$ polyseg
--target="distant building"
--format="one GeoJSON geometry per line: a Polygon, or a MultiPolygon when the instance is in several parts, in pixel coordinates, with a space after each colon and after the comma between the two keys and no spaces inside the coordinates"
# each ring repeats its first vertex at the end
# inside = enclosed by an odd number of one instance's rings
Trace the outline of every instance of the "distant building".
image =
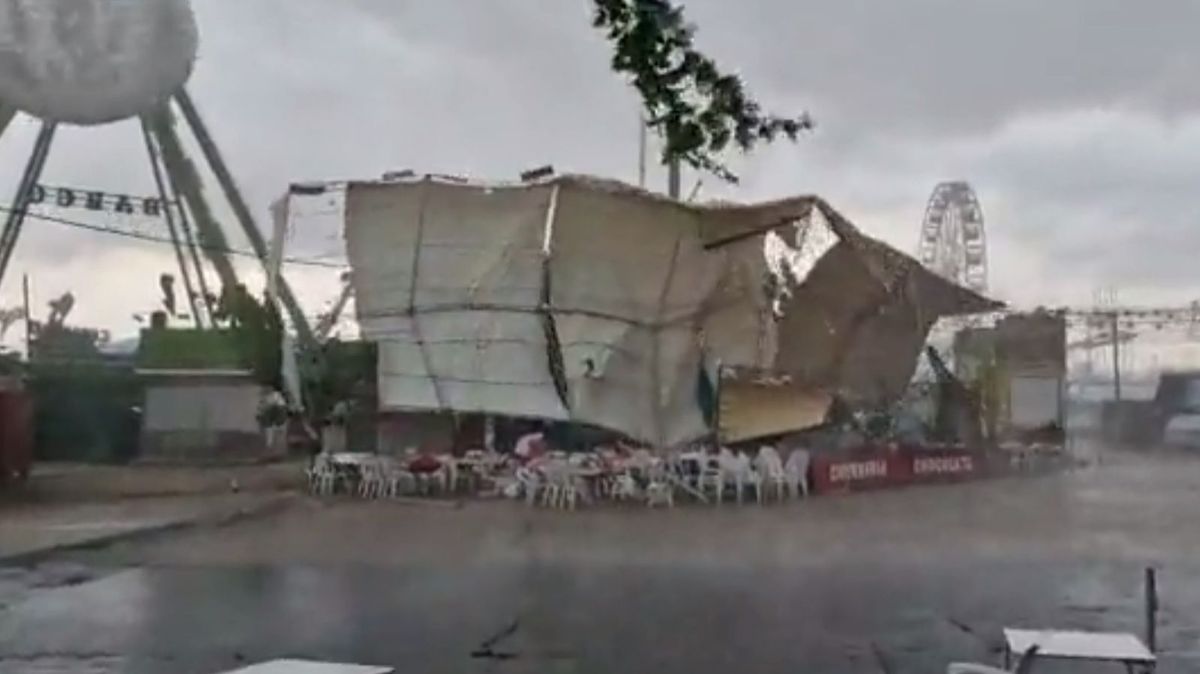
{"type": "Polygon", "coordinates": [[[238,349],[229,331],[152,328],[143,331],[138,351],[136,372],[145,381],[140,440],[141,459],[145,461],[221,462],[262,460],[283,454],[285,447],[269,447],[257,419],[258,409],[266,391],[256,380],[252,370],[238,349]]]}
{"type": "Polygon", "coordinates": [[[1027,432],[1050,427],[1063,428],[1065,423],[1066,365],[1066,319],[1062,312],[1039,311],[1007,315],[992,328],[967,328],[955,334],[954,355],[956,375],[983,394],[985,413],[1002,436],[1027,432]]]}

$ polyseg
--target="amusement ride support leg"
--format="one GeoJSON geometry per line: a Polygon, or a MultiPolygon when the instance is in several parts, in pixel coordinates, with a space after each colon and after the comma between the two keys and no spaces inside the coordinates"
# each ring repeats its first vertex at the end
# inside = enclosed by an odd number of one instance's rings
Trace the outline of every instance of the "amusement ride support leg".
{"type": "MultiPolygon", "coordinates": [[[[268,246],[206,126],[186,89],[180,89],[174,96],[201,149],[255,253],[265,267],[269,256],[268,246]]],[[[302,348],[307,349],[312,347],[315,341],[311,328],[292,290],[284,277],[280,276],[278,289],[280,298],[291,319],[302,348]]]]}
{"type": "Polygon", "coordinates": [[[165,206],[169,208],[173,204],[178,210],[180,229],[183,236],[184,242],[194,269],[195,277],[202,300],[207,311],[210,323],[213,322],[217,309],[215,305],[216,296],[210,292],[203,263],[198,250],[197,238],[186,206],[180,199],[179,189],[174,176],[168,171],[166,175],[169,199],[165,206]]]}
{"type": "Polygon", "coordinates": [[[169,106],[165,105],[147,117],[151,133],[159,150],[169,182],[177,195],[181,195],[192,215],[196,230],[199,246],[212,264],[223,290],[233,288],[238,282],[237,274],[229,257],[229,244],[205,197],[203,186],[194,164],[187,155],[175,126],[174,114],[169,106]]]}
{"type": "Polygon", "coordinates": [[[56,128],[56,122],[44,121],[39,132],[13,201],[8,211],[3,230],[0,230],[0,283],[2,283],[4,275],[18,240],[28,206],[28,200],[39,179],[47,158],[56,128]]]}
{"type": "Polygon", "coordinates": [[[184,255],[180,234],[171,208],[160,162],[159,154],[154,144],[147,119],[140,118],[143,137],[152,171],[162,204],[162,212],[167,226],[181,274],[193,321],[198,329],[203,329],[204,325],[189,271],[188,263],[184,255]]]}

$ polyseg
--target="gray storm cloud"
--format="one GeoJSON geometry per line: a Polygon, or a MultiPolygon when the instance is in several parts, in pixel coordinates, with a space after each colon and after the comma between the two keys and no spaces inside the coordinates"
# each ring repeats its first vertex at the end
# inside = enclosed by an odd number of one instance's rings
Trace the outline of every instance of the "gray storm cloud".
{"type": "MultiPolygon", "coordinates": [[[[745,179],[736,189],[706,179],[701,195],[753,199],[816,190],[869,231],[911,250],[928,193],[939,180],[965,177],[981,195],[990,235],[993,286],[1003,298],[1026,304],[1086,301],[1097,285],[1126,286],[1152,301],[1196,292],[1189,252],[1200,244],[1192,186],[1200,176],[1199,45],[1190,34],[1200,22],[1200,4],[1169,0],[1146,6],[1113,0],[869,2],[865,0],[693,0],[686,5],[702,47],[742,75],[767,108],[811,111],[819,125],[813,136],[732,162],[745,179]]],[[[608,68],[609,50],[589,24],[590,0],[351,0],[335,3],[312,0],[206,0],[195,7],[202,41],[191,89],[260,218],[289,180],[368,177],[399,167],[506,179],[535,164],[635,179],[637,99],[608,68]]],[[[171,266],[169,250],[138,248],[149,290],[130,282],[105,290],[106,277],[88,278],[95,265],[121,259],[128,242],[44,228],[24,240],[13,265],[45,278],[51,268],[72,283],[88,318],[127,326],[129,303],[154,301],[153,280],[171,266]]],[[[152,189],[134,130],[117,127],[69,134],[52,154],[47,180],[136,192],[152,189]]],[[[20,125],[0,142],[0,184],[11,190],[31,140],[33,127],[20,125]]],[[[329,226],[298,222],[292,251],[317,254],[331,247],[329,226]]],[[[15,298],[11,279],[0,290],[0,305],[15,298]]],[[[325,281],[310,280],[311,293],[322,294],[325,281]]],[[[117,266],[105,275],[132,273],[117,266]]]]}

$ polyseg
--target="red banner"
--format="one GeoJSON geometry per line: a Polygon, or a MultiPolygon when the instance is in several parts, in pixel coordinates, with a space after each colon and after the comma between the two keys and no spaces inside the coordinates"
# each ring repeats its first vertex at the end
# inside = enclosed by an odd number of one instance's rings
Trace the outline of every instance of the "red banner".
{"type": "Polygon", "coordinates": [[[814,489],[819,493],[849,491],[894,486],[908,482],[910,478],[911,464],[899,449],[884,447],[868,447],[842,453],[814,456],[812,468],[814,489]]]}
{"type": "Polygon", "coordinates": [[[981,472],[982,467],[980,459],[971,453],[964,450],[945,450],[923,451],[910,452],[912,464],[912,476],[915,481],[936,481],[969,479],[981,472]]]}
{"type": "Polygon", "coordinates": [[[981,456],[961,448],[917,448],[889,446],[870,446],[844,452],[815,455],[812,464],[812,483],[816,493],[832,493],[894,487],[915,483],[953,481],[973,478],[984,473],[984,463],[981,456]]]}
{"type": "Polygon", "coordinates": [[[33,411],[32,400],[29,395],[21,392],[0,392],[0,485],[7,481],[24,479],[28,475],[32,460],[33,424],[33,411]]]}

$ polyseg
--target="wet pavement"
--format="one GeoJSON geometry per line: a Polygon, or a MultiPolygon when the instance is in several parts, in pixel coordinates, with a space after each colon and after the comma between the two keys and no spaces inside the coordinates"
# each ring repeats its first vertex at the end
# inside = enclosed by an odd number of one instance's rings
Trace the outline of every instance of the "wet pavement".
{"type": "Polygon", "coordinates": [[[949,660],[995,661],[1003,625],[1142,631],[1142,569],[1149,563],[1159,568],[1161,673],[1200,671],[1200,458],[1167,455],[1141,461],[1127,458],[1074,474],[823,499],[781,508],[684,508],[673,511],[614,510],[568,514],[534,512],[506,503],[471,504],[461,509],[354,503],[302,503],[286,512],[213,530],[189,531],[0,573],[0,672],[170,672],[210,674],[252,661],[290,656],[392,665],[404,672],[941,672],[949,660]]]}
{"type": "Polygon", "coordinates": [[[289,499],[286,493],[260,492],[249,494],[218,494],[199,496],[194,495],[150,498],[127,498],[104,501],[67,501],[34,499],[4,504],[0,511],[0,562],[12,563],[17,560],[43,557],[47,553],[66,548],[85,547],[169,529],[180,528],[199,522],[227,520],[282,505],[289,499]]]}

